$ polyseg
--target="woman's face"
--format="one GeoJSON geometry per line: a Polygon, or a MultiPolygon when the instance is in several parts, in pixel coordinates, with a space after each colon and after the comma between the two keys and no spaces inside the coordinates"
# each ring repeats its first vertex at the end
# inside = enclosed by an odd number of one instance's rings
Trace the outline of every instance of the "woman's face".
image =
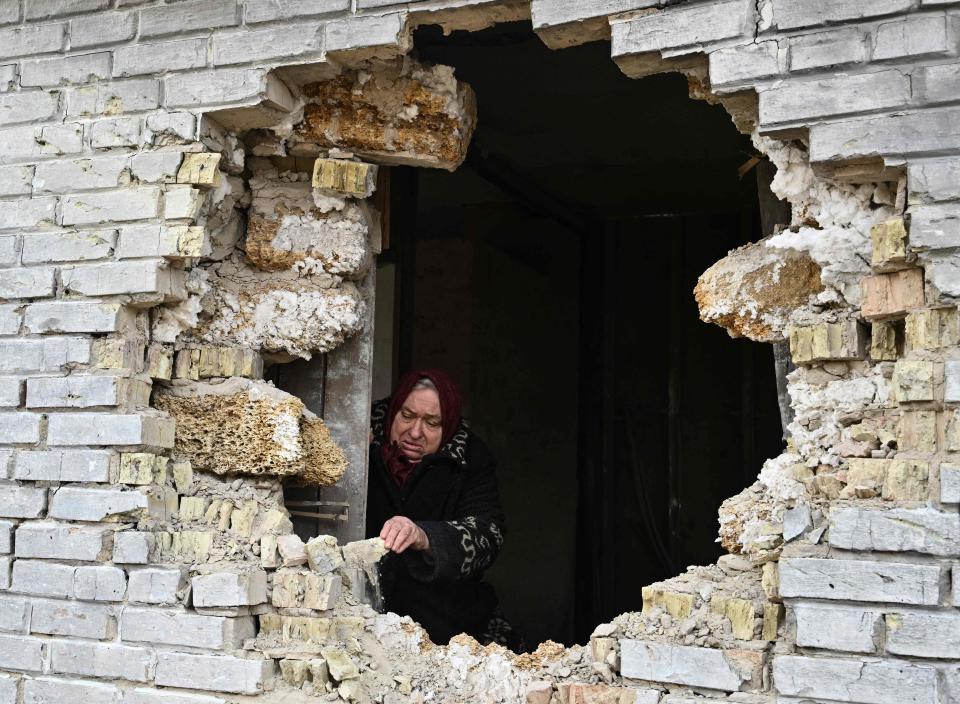
{"type": "Polygon", "coordinates": [[[418,462],[426,455],[439,451],[442,434],[441,412],[438,394],[434,389],[420,388],[411,392],[394,418],[390,430],[389,438],[391,442],[396,442],[404,456],[411,462],[418,462]]]}

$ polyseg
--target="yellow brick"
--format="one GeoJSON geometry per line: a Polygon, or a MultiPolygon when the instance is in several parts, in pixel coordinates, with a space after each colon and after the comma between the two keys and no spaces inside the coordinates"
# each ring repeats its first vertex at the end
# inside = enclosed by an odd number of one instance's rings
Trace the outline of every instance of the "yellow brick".
{"type": "Polygon", "coordinates": [[[731,623],[733,636],[738,639],[743,640],[752,640],[754,633],[754,606],[752,602],[748,600],[733,598],[729,598],[726,603],[725,614],[731,623]]]}
{"type": "Polygon", "coordinates": [[[866,494],[879,495],[887,474],[891,461],[884,459],[848,458],[847,485],[840,493],[840,498],[852,498],[866,494]]]}
{"type": "Polygon", "coordinates": [[[374,191],[376,183],[377,169],[375,165],[347,160],[324,158],[320,158],[315,161],[312,183],[313,187],[327,191],[332,191],[359,198],[369,197],[374,191]]]}
{"type": "Polygon", "coordinates": [[[648,586],[642,588],[643,612],[648,613],[653,607],[660,607],[676,618],[685,618],[689,616],[692,610],[694,602],[694,596],[690,594],[683,594],[648,586]]]}
{"type": "Polygon", "coordinates": [[[119,482],[125,484],[139,485],[160,484],[166,482],[168,458],[150,453],[123,453],[120,460],[119,482]]]}
{"type": "Polygon", "coordinates": [[[936,452],[936,413],[932,411],[902,411],[898,427],[898,450],[926,452],[931,453],[936,452]]]}
{"type": "Polygon", "coordinates": [[[907,262],[907,234],[903,219],[898,217],[875,225],[871,228],[872,248],[872,266],[881,271],[885,271],[900,268],[907,262]]]}
{"type": "Polygon", "coordinates": [[[955,346],[960,342],[960,327],[956,308],[942,308],[917,311],[908,314],[905,321],[905,342],[907,351],[923,349],[937,349],[955,346]]]}
{"type": "Polygon", "coordinates": [[[871,324],[871,345],[870,356],[873,361],[895,361],[898,357],[895,325],[890,322],[876,321],[871,324]]]}
{"type": "Polygon", "coordinates": [[[186,226],[178,233],[177,246],[177,253],[180,257],[187,258],[194,258],[204,256],[210,252],[209,242],[205,228],[198,226],[186,226]]]}
{"type": "Polygon", "coordinates": [[[778,564],[774,562],[763,563],[761,575],[761,585],[767,598],[771,600],[779,599],[779,584],[780,586],[778,564]]]}
{"type": "Polygon", "coordinates": [[[864,329],[855,321],[850,320],[834,323],[825,323],[807,327],[791,328],[789,333],[792,359],[797,364],[801,364],[822,361],[861,359],[864,355],[866,343],[864,329]]]}
{"type": "Polygon", "coordinates": [[[177,176],[177,183],[214,187],[219,185],[221,177],[218,167],[222,156],[218,153],[190,153],[185,155],[177,176]]]}
{"type": "Polygon", "coordinates": [[[762,640],[772,641],[777,639],[777,634],[780,622],[782,621],[784,610],[783,605],[774,603],[768,603],[764,605],[763,614],[763,623],[762,640]]]}
{"type": "Polygon", "coordinates": [[[231,530],[245,536],[250,536],[252,533],[253,523],[256,517],[258,506],[255,501],[246,501],[241,509],[232,511],[231,520],[231,530]]]}
{"type": "Polygon", "coordinates": [[[896,362],[893,378],[893,385],[897,402],[930,401],[934,400],[934,386],[933,382],[934,370],[934,362],[901,359],[896,362]]]}
{"type": "Polygon", "coordinates": [[[193,481],[193,473],[191,463],[187,460],[180,460],[173,463],[172,470],[174,485],[178,493],[186,493],[193,481]]]}
{"type": "Polygon", "coordinates": [[[180,379],[186,379],[199,380],[199,364],[201,352],[199,349],[185,349],[177,352],[175,360],[174,377],[180,379]]]}
{"type": "Polygon", "coordinates": [[[173,368],[173,349],[160,345],[151,345],[147,348],[146,357],[146,362],[147,372],[151,378],[157,379],[168,380],[172,378],[173,368]]]}
{"type": "Polygon", "coordinates": [[[889,500],[906,501],[924,501],[928,499],[928,480],[929,472],[928,463],[924,461],[896,459],[890,463],[882,489],[882,498],[889,500]]]}
{"type": "Polygon", "coordinates": [[[207,499],[200,497],[186,497],[181,497],[179,511],[181,521],[185,521],[198,520],[204,517],[207,507],[207,499]]]}
{"type": "Polygon", "coordinates": [[[949,417],[946,425],[945,448],[947,452],[960,452],[960,411],[953,411],[949,417]]]}

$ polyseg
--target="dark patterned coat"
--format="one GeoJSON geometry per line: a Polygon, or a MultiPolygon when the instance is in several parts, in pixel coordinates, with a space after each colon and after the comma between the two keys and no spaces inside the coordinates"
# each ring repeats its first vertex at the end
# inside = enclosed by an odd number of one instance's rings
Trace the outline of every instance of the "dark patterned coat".
{"type": "Polygon", "coordinates": [[[386,436],[384,422],[388,403],[382,400],[373,407],[367,514],[367,536],[376,537],[389,518],[398,515],[406,516],[418,524],[428,536],[431,548],[430,553],[408,550],[400,555],[390,553],[381,563],[381,579],[386,609],[402,615],[409,615],[426,629],[435,643],[444,644],[453,636],[462,632],[476,636],[484,632],[498,601],[493,588],[482,580],[484,572],[497,557],[503,542],[504,516],[500,503],[495,470],[495,459],[487,446],[462,423],[453,438],[435,454],[425,456],[402,489],[398,487],[387,470],[380,451],[386,436]]]}

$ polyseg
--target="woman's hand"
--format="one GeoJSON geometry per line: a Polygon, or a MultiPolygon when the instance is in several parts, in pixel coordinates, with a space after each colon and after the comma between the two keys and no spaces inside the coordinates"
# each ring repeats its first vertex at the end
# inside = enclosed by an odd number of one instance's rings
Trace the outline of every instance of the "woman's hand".
{"type": "Polygon", "coordinates": [[[402,553],[408,548],[419,551],[430,550],[429,540],[425,532],[410,519],[403,516],[396,516],[386,521],[381,531],[380,536],[385,542],[386,547],[396,553],[402,553]]]}

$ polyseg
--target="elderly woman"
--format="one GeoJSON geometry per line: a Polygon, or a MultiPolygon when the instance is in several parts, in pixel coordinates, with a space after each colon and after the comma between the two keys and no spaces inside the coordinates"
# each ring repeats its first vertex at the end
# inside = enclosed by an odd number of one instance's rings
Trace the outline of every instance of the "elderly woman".
{"type": "Polygon", "coordinates": [[[455,634],[468,633],[484,643],[495,641],[518,649],[513,632],[498,613],[496,593],[481,578],[498,554],[503,542],[504,516],[499,500],[494,458],[484,442],[471,432],[461,417],[461,395],[448,375],[434,369],[406,373],[390,398],[373,405],[367,516],[367,537],[382,536],[390,553],[381,564],[381,579],[386,607],[391,611],[410,616],[425,628],[433,641],[443,645],[455,634]]]}

